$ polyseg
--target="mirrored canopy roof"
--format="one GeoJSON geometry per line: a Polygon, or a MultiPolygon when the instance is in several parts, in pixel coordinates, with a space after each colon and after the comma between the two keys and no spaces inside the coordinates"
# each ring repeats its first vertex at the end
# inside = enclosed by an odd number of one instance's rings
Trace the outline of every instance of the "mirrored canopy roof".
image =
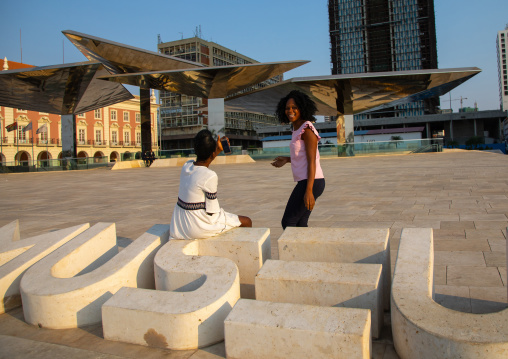
{"type": "Polygon", "coordinates": [[[139,72],[169,70],[194,68],[204,66],[198,63],[138,48],[70,30],[61,31],[83,54],[88,60],[101,62],[111,74],[115,74],[139,72]]]}
{"type": "Polygon", "coordinates": [[[278,101],[294,88],[305,92],[314,99],[320,115],[352,114],[389,107],[444,94],[480,72],[479,68],[469,68],[371,73],[294,78],[254,91],[246,91],[252,86],[302,65],[308,61],[294,61],[211,67],[206,67],[194,62],[141,49],[69,30],[62,33],[91,61],[86,62],[7,71],[0,71],[0,105],[63,115],[80,113],[115,104],[133,97],[120,83],[181,93],[206,98],[226,98],[226,111],[243,111],[273,114],[278,101]]]}
{"type": "Polygon", "coordinates": [[[4,71],[0,71],[0,106],[3,106],[63,115],[82,113],[130,99],[134,96],[121,84],[100,80],[96,77],[109,74],[100,62],[83,62],[77,63],[4,71]]]}
{"type": "Polygon", "coordinates": [[[318,115],[354,114],[381,109],[416,101],[431,97],[441,96],[482,71],[478,67],[465,68],[422,70],[370,73],[293,78],[285,81],[262,89],[232,97],[225,100],[225,111],[243,111],[273,114],[279,100],[293,90],[299,90],[308,94],[316,103],[318,110],[318,115]]]}
{"type": "Polygon", "coordinates": [[[216,67],[195,68],[183,70],[148,72],[107,76],[102,78],[111,81],[138,86],[142,88],[150,88],[160,90],[164,90],[194,96],[206,98],[224,98],[257,84],[307,63],[308,61],[290,61],[286,62],[260,63],[241,65],[235,65],[216,67]]]}

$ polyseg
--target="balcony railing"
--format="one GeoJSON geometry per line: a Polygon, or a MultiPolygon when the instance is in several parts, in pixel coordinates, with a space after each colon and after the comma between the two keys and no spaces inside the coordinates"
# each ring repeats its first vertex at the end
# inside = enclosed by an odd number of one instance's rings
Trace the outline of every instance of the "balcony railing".
{"type": "Polygon", "coordinates": [[[97,141],[99,140],[88,139],[90,140],[81,141],[77,141],[77,144],[81,146],[92,146],[103,147],[107,146],[107,140],[103,140],[97,141]]]}
{"type": "Polygon", "coordinates": [[[60,139],[56,138],[44,139],[37,139],[39,138],[35,139],[37,145],[39,146],[43,146],[52,145],[52,146],[56,145],[60,145],[60,139]]]}
{"type": "Polygon", "coordinates": [[[89,143],[93,146],[102,147],[106,147],[107,145],[107,140],[89,140],[89,143]]]}

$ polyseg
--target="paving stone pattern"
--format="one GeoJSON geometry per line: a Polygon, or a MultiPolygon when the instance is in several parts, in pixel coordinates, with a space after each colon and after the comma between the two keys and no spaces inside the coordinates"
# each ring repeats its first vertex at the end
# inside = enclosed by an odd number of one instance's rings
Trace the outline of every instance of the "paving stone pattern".
{"type": "MultiPolygon", "coordinates": [[[[323,159],[322,166],[326,179],[326,189],[318,201],[308,224],[313,227],[347,227],[390,228],[393,268],[401,229],[405,227],[429,227],[434,228],[436,301],[449,308],[472,313],[494,312],[507,307],[506,243],[505,230],[508,224],[508,155],[471,151],[449,152],[392,156],[358,157],[323,159]]],[[[154,224],[169,222],[177,198],[180,168],[138,168],[118,171],[101,170],[14,174],[0,175],[0,227],[19,218],[22,238],[82,223],[115,222],[119,241],[126,244],[135,239],[154,224]]],[[[219,177],[219,202],[227,211],[251,217],[255,226],[271,228],[272,258],[278,258],[277,239],[282,233],[280,222],[287,200],[294,186],[289,165],[276,170],[268,160],[249,164],[211,165],[219,177]]],[[[175,354],[163,357],[195,358],[223,357],[223,346],[218,349],[175,354]]],[[[373,345],[374,358],[396,358],[393,347],[382,340],[373,345]]],[[[0,318],[0,335],[9,335],[13,321],[19,320],[20,332],[27,332],[20,319],[5,313],[0,318]]],[[[105,354],[134,358],[127,351],[102,350],[96,343],[93,350],[105,354]]],[[[51,343],[60,340],[31,339],[51,343]]],[[[53,337],[50,330],[44,337],[53,337]]],[[[75,345],[82,350],[88,347],[75,345]]]]}

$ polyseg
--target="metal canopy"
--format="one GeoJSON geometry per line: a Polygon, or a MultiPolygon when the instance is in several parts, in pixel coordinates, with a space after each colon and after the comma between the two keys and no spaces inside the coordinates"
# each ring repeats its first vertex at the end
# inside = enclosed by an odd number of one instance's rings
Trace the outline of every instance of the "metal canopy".
{"type": "Polygon", "coordinates": [[[274,113],[279,99],[285,96],[292,90],[299,90],[308,94],[316,103],[319,115],[326,115],[331,116],[339,114],[347,115],[377,110],[420,100],[431,97],[441,96],[482,71],[477,67],[466,68],[421,70],[353,74],[295,78],[255,91],[226,99],[225,111],[244,111],[262,113],[274,113]]]}
{"type": "Polygon", "coordinates": [[[306,61],[295,61],[212,67],[205,67],[193,62],[117,43],[96,37],[68,30],[62,32],[91,61],[66,65],[58,65],[0,72],[0,105],[65,115],[85,112],[130,99],[132,95],[120,83],[177,92],[189,95],[208,98],[227,98],[225,111],[243,111],[263,113],[273,113],[279,99],[295,88],[305,92],[314,99],[320,115],[352,114],[389,107],[445,94],[481,71],[478,67],[468,68],[370,73],[293,78],[255,91],[246,90],[251,86],[307,63],[306,61]],[[235,96],[240,91],[245,92],[235,96]]]}
{"type": "Polygon", "coordinates": [[[110,73],[115,74],[154,71],[169,70],[186,69],[199,67],[204,65],[175,57],[134,47],[93,36],[69,30],[61,31],[83,54],[89,61],[99,61],[107,68],[110,73]]]}
{"type": "Polygon", "coordinates": [[[97,79],[98,76],[104,76],[109,74],[100,62],[82,62],[78,63],[4,71],[0,71],[0,105],[3,106],[63,115],[82,113],[107,106],[133,98],[132,94],[122,85],[97,79]]]}
{"type": "Polygon", "coordinates": [[[170,91],[198,97],[209,98],[225,98],[271,78],[275,77],[304,64],[310,61],[292,61],[287,62],[257,63],[253,64],[198,68],[183,70],[149,72],[108,76],[101,78],[111,81],[147,88],[170,91]]]}
{"type": "Polygon", "coordinates": [[[62,33],[91,61],[87,62],[49,66],[0,72],[0,105],[63,115],[81,113],[112,105],[133,98],[131,94],[121,83],[135,85],[145,89],[149,88],[179,92],[183,94],[207,98],[222,98],[246,89],[304,64],[309,61],[294,61],[214,67],[206,67],[198,63],[137,48],[77,32],[67,30],[62,33]]]}

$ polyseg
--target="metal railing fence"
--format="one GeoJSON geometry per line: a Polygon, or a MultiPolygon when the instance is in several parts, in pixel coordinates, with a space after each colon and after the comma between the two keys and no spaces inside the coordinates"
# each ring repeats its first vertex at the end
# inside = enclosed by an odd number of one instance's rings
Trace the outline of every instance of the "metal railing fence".
{"type": "Polygon", "coordinates": [[[105,167],[109,166],[109,160],[107,156],[101,157],[75,158],[49,159],[30,161],[22,161],[6,162],[0,163],[0,173],[10,173],[33,172],[55,171],[74,170],[84,170],[105,167]]]}

